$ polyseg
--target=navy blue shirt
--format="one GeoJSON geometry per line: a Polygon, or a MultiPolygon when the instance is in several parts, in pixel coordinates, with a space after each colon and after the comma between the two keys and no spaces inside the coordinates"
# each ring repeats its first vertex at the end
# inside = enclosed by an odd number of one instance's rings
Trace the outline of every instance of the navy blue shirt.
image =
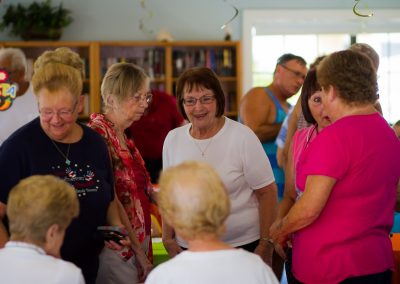
{"type": "MultiPolygon", "coordinates": [[[[0,201],[6,204],[9,192],[21,179],[33,175],[41,175],[50,174],[58,177],[66,181],[75,187],[80,203],[80,215],[74,219],[67,230],[61,252],[62,258],[72,262],[81,268],[87,283],[94,283],[98,267],[98,255],[102,247],[103,243],[95,238],[97,226],[105,225],[108,206],[114,197],[113,182],[113,175],[107,147],[102,137],[96,132],[84,125],[80,124],[83,130],[83,136],[80,141],[70,144],[68,158],[71,162],[69,166],[65,162],[65,158],[56,148],[50,139],[41,128],[39,117],[14,132],[0,147],[0,171],[1,175],[0,188],[0,201]]],[[[54,142],[65,155],[68,151],[68,144],[54,142]]]]}

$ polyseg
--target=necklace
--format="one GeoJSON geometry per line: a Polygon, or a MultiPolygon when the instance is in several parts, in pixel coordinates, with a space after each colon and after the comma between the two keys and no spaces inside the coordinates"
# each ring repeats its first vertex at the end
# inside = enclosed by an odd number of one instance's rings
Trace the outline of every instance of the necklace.
{"type": "Polygon", "coordinates": [[[68,158],[70,149],[70,145],[72,144],[68,144],[67,153],[65,154],[63,153],[52,139],[50,139],[52,143],[55,147],[58,152],[65,158],[65,164],[69,166],[71,163],[71,162],[68,158]]]}
{"type": "Polygon", "coordinates": [[[196,139],[192,138],[192,140],[201,153],[201,154],[203,158],[205,154],[213,139],[213,137],[211,137],[209,141],[205,147],[204,150],[203,150],[197,142],[196,139]]]}

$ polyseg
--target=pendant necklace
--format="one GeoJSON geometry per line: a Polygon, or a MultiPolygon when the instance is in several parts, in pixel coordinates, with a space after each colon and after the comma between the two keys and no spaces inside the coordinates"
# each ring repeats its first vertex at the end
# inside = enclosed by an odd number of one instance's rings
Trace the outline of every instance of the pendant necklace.
{"type": "Polygon", "coordinates": [[[205,154],[212,141],[213,137],[212,136],[208,143],[205,147],[204,150],[203,150],[197,142],[196,139],[195,140],[192,136],[192,140],[201,153],[201,154],[203,158],[205,154]]]}
{"type": "Polygon", "coordinates": [[[52,143],[55,147],[58,152],[65,158],[65,164],[69,166],[71,163],[71,162],[68,158],[70,149],[70,145],[72,144],[68,144],[68,146],[66,154],[63,153],[52,139],[50,139],[52,143]]]}

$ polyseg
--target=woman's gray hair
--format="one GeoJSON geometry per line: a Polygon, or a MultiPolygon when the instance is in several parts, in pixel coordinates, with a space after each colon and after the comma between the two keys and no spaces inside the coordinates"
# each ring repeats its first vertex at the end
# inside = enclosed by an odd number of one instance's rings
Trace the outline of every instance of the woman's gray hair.
{"type": "Polygon", "coordinates": [[[140,90],[144,85],[149,78],[142,68],[134,64],[130,63],[117,63],[110,66],[103,79],[101,86],[101,94],[105,110],[109,109],[108,100],[108,96],[113,96],[120,102],[124,101],[127,98],[132,96],[140,90]]]}

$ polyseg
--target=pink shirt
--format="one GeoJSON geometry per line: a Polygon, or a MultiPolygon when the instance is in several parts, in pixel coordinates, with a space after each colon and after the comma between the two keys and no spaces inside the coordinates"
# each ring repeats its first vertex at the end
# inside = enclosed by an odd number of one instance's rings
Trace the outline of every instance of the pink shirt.
{"type": "MultiPolygon", "coordinates": [[[[311,143],[317,135],[318,133],[316,126],[317,125],[313,125],[308,127],[300,129],[296,131],[293,137],[292,153],[293,161],[293,165],[296,173],[298,164],[300,157],[306,148],[310,146],[311,143]]],[[[297,199],[302,195],[302,191],[300,191],[296,186],[297,199]]]]}
{"type": "Polygon", "coordinates": [[[382,117],[378,113],[369,115],[348,116],[337,121],[320,133],[300,158],[297,170],[296,184],[299,189],[304,190],[307,175],[322,175],[335,178],[337,182],[332,189],[330,196],[320,215],[313,223],[297,232],[293,238],[293,273],[298,280],[307,283],[337,283],[347,278],[352,277],[383,272],[389,269],[393,269],[393,255],[389,235],[393,222],[393,216],[396,198],[396,188],[400,178],[400,142],[382,117]]]}

